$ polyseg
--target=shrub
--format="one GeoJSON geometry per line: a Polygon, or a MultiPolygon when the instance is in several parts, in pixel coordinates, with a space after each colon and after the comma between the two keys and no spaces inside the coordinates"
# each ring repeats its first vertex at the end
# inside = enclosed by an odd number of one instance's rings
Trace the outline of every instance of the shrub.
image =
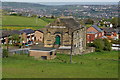
{"type": "Polygon", "coordinates": [[[120,44],[120,39],[116,40],[111,39],[111,43],[116,44],[120,44]]]}
{"type": "Polygon", "coordinates": [[[103,39],[104,43],[104,50],[107,51],[111,51],[111,47],[112,47],[110,42],[106,39],[103,39]]]}
{"type": "Polygon", "coordinates": [[[102,39],[96,39],[93,43],[95,47],[95,51],[98,52],[99,52],[103,51],[104,47],[104,43],[102,39]]]}
{"type": "Polygon", "coordinates": [[[87,43],[87,47],[95,47],[93,43],[87,43]]]}
{"type": "Polygon", "coordinates": [[[3,49],[2,56],[3,58],[7,58],[8,56],[8,50],[7,49],[3,49]]]}

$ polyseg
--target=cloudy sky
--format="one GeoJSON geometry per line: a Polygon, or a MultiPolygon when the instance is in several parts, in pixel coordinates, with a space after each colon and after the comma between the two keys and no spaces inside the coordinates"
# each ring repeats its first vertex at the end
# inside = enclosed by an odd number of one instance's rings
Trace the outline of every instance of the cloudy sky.
{"type": "Polygon", "coordinates": [[[119,0],[1,0],[3,3],[4,1],[11,2],[119,2],[119,0]]]}

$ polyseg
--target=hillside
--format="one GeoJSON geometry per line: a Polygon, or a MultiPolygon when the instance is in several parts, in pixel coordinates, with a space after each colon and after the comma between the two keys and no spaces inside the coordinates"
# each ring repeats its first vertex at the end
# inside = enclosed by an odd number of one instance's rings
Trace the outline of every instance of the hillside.
{"type": "Polygon", "coordinates": [[[3,29],[10,29],[14,27],[14,29],[22,29],[24,27],[30,27],[28,28],[32,27],[30,28],[35,29],[41,28],[45,26],[50,22],[54,21],[54,19],[48,19],[46,18],[42,19],[44,18],[39,18],[39,19],[35,17],[29,17],[31,18],[26,17],[16,16],[3,16],[2,21],[3,29]]]}
{"type": "MultiPolygon", "coordinates": [[[[113,51],[109,52],[96,52],[88,54],[82,55],[77,55],[72,57],[72,59],[73,63],[71,64],[69,63],[70,57],[69,55],[61,54],[57,54],[57,57],[53,60],[36,60],[32,57],[28,57],[27,55],[18,55],[10,56],[7,58],[3,58],[2,62],[3,68],[3,78],[116,78],[118,77],[118,51],[113,51]]],[[[52,80],[54,79],[50,79],[52,80]]]]}

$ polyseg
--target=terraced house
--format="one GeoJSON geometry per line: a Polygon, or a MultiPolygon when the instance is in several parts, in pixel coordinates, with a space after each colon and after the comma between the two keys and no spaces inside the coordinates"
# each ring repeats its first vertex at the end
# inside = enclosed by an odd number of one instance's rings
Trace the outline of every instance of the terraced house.
{"type": "Polygon", "coordinates": [[[15,41],[11,39],[10,39],[14,34],[18,34],[20,39],[22,40],[22,43],[27,43],[31,41],[34,41],[34,31],[31,29],[25,29],[23,30],[3,30],[2,32],[2,36],[0,36],[0,43],[3,44],[9,44],[7,43],[11,44],[15,41]]]}
{"type": "Polygon", "coordinates": [[[72,47],[72,52],[73,56],[75,54],[81,54],[84,50],[85,52],[86,46],[86,28],[79,24],[79,22],[77,22],[74,18],[70,17],[60,17],[62,18],[57,18],[54,22],[49,24],[46,26],[46,30],[44,32],[44,47],[55,47],[59,49],[57,50],[62,49],[63,49],[63,51],[67,49],[69,50],[67,51],[69,55],[71,49],[72,47]]]}

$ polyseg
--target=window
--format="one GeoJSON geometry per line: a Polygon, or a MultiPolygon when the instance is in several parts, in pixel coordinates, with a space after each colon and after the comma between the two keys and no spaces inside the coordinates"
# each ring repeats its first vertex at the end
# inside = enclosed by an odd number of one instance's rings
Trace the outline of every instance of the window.
{"type": "Polygon", "coordinates": [[[89,36],[91,35],[87,35],[87,36],[89,40],[89,36]]]}
{"type": "Polygon", "coordinates": [[[56,53],[55,54],[56,56],[56,53]]]}
{"type": "Polygon", "coordinates": [[[97,38],[97,34],[95,34],[95,38],[97,38]]]}
{"type": "Polygon", "coordinates": [[[50,52],[50,55],[54,54],[52,53],[54,52],[50,52]]]}
{"type": "Polygon", "coordinates": [[[50,41],[52,40],[48,40],[46,41],[50,41]]]}
{"type": "Polygon", "coordinates": [[[47,56],[41,56],[41,59],[46,60],[47,58],[47,56]]]}

